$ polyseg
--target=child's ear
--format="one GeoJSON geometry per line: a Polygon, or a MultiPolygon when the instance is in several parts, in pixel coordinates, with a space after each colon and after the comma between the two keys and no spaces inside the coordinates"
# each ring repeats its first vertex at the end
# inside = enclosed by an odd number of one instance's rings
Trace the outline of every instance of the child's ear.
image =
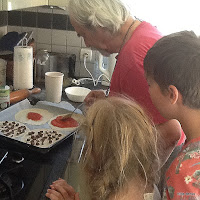
{"type": "Polygon", "coordinates": [[[179,93],[177,89],[174,85],[170,85],[168,88],[168,93],[171,104],[173,104],[177,103],[179,97],[179,93]]]}

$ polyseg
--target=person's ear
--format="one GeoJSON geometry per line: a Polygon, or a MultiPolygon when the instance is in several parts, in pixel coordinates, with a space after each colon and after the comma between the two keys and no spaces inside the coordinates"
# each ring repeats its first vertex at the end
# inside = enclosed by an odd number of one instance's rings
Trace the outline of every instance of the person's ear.
{"type": "Polygon", "coordinates": [[[168,88],[168,93],[171,104],[173,104],[177,103],[179,96],[179,92],[177,88],[173,85],[170,85],[168,88]]]}

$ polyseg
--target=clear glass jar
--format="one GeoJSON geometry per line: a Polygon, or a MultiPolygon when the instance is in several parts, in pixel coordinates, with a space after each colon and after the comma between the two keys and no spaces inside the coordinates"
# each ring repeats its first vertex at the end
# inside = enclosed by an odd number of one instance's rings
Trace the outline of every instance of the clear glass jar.
{"type": "Polygon", "coordinates": [[[44,83],[45,81],[45,73],[49,71],[50,71],[50,61],[49,57],[50,59],[49,52],[46,50],[42,49],[40,50],[36,53],[35,60],[35,82],[40,83],[44,83]]]}

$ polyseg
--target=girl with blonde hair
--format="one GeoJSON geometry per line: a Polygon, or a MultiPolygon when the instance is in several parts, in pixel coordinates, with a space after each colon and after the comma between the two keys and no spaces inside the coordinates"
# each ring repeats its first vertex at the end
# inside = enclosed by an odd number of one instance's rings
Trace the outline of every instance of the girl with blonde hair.
{"type": "MultiPolygon", "coordinates": [[[[90,190],[90,196],[92,200],[131,200],[156,199],[160,198],[159,194],[154,184],[157,180],[157,174],[159,162],[157,151],[157,133],[153,125],[140,106],[136,103],[126,98],[118,97],[110,97],[108,98],[96,101],[87,111],[86,118],[83,128],[87,138],[86,144],[82,159],[82,163],[86,174],[87,180],[90,190]]],[[[71,200],[73,199],[78,200],[79,198],[73,189],[63,180],[59,179],[52,184],[51,189],[48,190],[47,197],[53,200],[71,200]]]]}

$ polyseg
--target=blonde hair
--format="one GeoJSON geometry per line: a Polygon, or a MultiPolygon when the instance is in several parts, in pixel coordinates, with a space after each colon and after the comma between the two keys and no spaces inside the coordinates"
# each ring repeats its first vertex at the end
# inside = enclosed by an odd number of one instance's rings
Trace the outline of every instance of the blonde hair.
{"type": "Polygon", "coordinates": [[[120,0],[69,0],[68,7],[70,17],[71,17],[79,24],[83,26],[85,26],[89,28],[100,27],[108,29],[111,33],[113,33],[117,32],[120,28],[122,24],[124,24],[130,15],[130,12],[127,5],[126,5],[120,0]]]}
{"type": "Polygon", "coordinates": [[[132,101],[121,97],[110,97],[103,100],[99,100],[92,105],[87,112],[85,126],[87,137],[86,147],[84,153],[84,157],[83,162],[85,170],[88,175],[89,184],[92,192],[92,199],[107,199],[112,194],[116,192],[126,184],[127,182],[135,177],[140,177],[148,183],[153,184],[156,177],[154,172],[153,163],[158,160],[157,149],[157,135],[154,127],[139,105],[132,101]]]}

